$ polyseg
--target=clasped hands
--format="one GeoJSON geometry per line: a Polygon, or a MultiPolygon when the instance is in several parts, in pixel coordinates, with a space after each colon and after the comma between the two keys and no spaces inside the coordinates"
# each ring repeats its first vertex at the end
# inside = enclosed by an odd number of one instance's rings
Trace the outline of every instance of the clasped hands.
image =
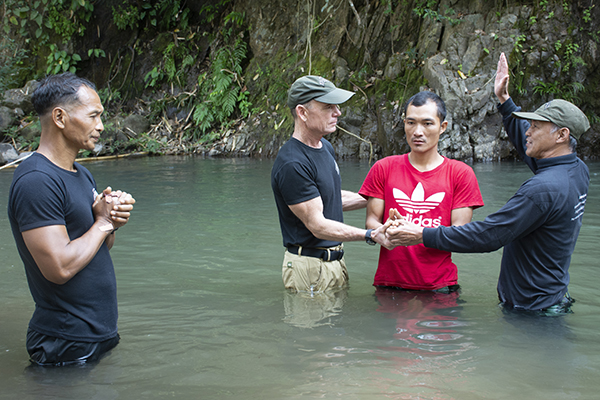
{"type": "Polygon", "coordinates": [[[96,198],[92,206],[95,218],[105,220],[105,226],[109,227],[111,231],[119,228],[125,225],[128,221],[135,200],[129,193],[119,190],[113,191],[111,187],[106,187],[96,198]]]}
{"type": "Polygon", "coordinates": [[[410,222],[401,215],[400,214],[397,209],[393,208],[389,210],[389,216],[383,227],[385,233],[387,245],[385,247],[390,250],[397,246],[408,246],[422,243],[422,236],[423,228],[415,224],[410,222]]]}

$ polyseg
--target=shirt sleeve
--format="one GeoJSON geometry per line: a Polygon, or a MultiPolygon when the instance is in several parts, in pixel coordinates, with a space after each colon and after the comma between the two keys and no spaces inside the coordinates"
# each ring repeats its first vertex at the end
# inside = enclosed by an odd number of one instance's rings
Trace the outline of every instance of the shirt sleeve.
{"type": "Polygon", "coordinates": [[[528,196],[517,193],[498,211],[486,217],[484,221],[476,221],[460,226],[456,226],[433,228],[424,228],[423,233],[423,242],[425,246],[451,252],[468,253],[478,253],[495,251],[518,238],[526,235],[536,229],[542,224],[545,211],[539,208],[528,196]]]}
{"type": "Polygon", "coordinates": [[[536,160],[526,155],[526,145],[525,147],[526,139],[525,134],[531,124],[526,120],[513,117],[511,113],[521,111],[521,107],[515,105],[511,97],[505,103],[497,105],[502,117],[504,127],[511,142],[514,146],[520,156],[523,160],[530,168],[534,172],[538,169],[536,160]]]}
{"type": "Polygon", "coordinates": [[[297,162],[288,162],[282,166],[275,176],[276,182],[282,197],[287,205],[295,205],[312,199],[321,196],[315,180],[308,168],[297,162]]]}
{"type": "Polygon", "coordinates": [[[468,207],[478,208],[484,205],[483,199],[481,193],[476,176],[472,169],[468,165],[461,163],[459,168],[456,171],[456,175],[452,209],[468,207]]]}
{"type": "Polygon", "coordinates": [[[358,193],[365,198],[372,197],[382,199],[384,199],[385,195],[385,179],[383,171],[382,160],[379,160],[372,166],[367,175],[358,193]]]}
{"type": "Polygon", "coordinates": [[[42,172],[35,171],[26,174],[19,179],[15,184],[13,188],[13,198],[12,202],[14,211],[14,215],[19,227],[20,232],[51,225],[65,225],[65,217],[63,199],[66,197],[63,188],[52,179],[42,172]]]}

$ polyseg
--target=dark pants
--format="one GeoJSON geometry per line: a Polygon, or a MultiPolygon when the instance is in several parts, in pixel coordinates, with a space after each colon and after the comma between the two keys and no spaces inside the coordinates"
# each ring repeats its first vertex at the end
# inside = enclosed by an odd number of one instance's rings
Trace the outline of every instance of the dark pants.
{"type": "Polygon", "coordinates": [[[26,346],[32,363],[43,366],[61,366],[82,364],[99,360],[104,354],[116,346],[119,342],[120,338],[118,334],[114,337],[105,341],[99,342],[79,342],[66,340],[45,335],[32,330],[28,328],[26,346]]]}
{"type": "Polygon", "coordinates": [[[556,304],[547,308],[539,310],[524,310],[520,308],[516,307],[510,303],[506,302],[505,303],[499,302],[502,307],[503,311],[513,312],[513,311],[539,316],[558,316],[573,313],[571,307],[575,300],[567,292],[560,301],[556,304]]]}

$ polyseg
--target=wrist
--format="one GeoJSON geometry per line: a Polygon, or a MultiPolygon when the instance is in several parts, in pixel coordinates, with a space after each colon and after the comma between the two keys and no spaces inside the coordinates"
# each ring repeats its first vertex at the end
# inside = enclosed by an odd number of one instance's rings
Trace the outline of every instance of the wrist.
{"type": "Polygon", "coordinates": [[[504,104],[509,98],[510,100],[510,95],[506,94],[508,95],[498,96],[497,97],[497,98],[500,104],[504,104]]]}
{"type": "Polygon", "coordinates": [[[376,243],[373,239],[372,237],[373,229],[367,229],[365,233],[365,234],[364,238],[367,244],[371,245],[375,245],[376,243]]]}
{"type": "Polygon", "coordinates": [[[115,227],[112,223],[113,222],[100,222],[98,226],[98,228],[100,231],[109,235],[115,232],[118,228],[115,227]]]}

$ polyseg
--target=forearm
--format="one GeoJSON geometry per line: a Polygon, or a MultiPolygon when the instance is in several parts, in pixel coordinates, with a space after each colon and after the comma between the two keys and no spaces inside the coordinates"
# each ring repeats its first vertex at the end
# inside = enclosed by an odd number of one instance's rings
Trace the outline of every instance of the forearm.
{"type": "Polygon", "coordinates": [[[343,211],[350,211],[365,208],[367,205],[367,200],[363,197],[357,193],[349,191],[343,190],[341,191],[342,197],[342,203],[343,211]]]}
{"type": "Polygon", "coordinates": [[[515,105],[511,98],[508,99],[511,100],[504,103],[499,106],[499,111],[501,112],[503,120],[503,124],[510,141],[513,145],[522,159],[530,168],[534,173],[537,169],[537,165],[534,159],[526,155],[526,141],[525,134],[531,124],[525,120],[516,118],[512,116],[512,112],[519,111],[522,109],[515,105]]]}
{"type": "Polygon", "coordinates": [[[74,240],[69,240],[65,225],[59,225],[43,227],[23,232],[24,241],[40,270],[46,279],[57,284],[64,284],[89,264],[107,238],[110,234],[110,230],[100,228],[106,226],[106,222],[95,222],[85,234],[74,240]]]}
{"type": "Polygon", "coordinates": [[[495,251],[500,248],[505,244],[501,237],[507,232],[501,231],[495,231],[481,225],[485,224],[479,220],[468,225],[447,227],[443,226],[436,228],[424,228],[422,235],[422,243],[427,247],[451,252],[462,253],[479,253],[495,251]]]}
{"type": "Polygon", "coordinates": [[[383,221],[372,215],[368,215],[365,224],[367,229],[376,229],[383,225],[383,221]]]}
{"type": "Polygon", "coordinates": [[[342,242],[364,240],[366,232],[366,230],[355,227],[336,221],[323,218],[321,221],[315,222],[310,224],[307,227],[315,237],[324,240],[338,241],[342,242]]]}
{"type": "Polygon", "coordinates": [[[114,244],[115,240],[115,233],[114,230],[111,234],[106,237],[105,242],[105,243],[110,251],[111,250],[114,244]]]}
{"type": "Polygon", "coordinates": [[[431,247],[451,252],[478,253],[495,251],[511,242],[524,233],[530,230],[532,225],[536,224],[539,218],[543,217],[544,212],[538,208],[536,204],[526,196],[516,194],[498,211],[487,216],[484,221],[476,221],[460,226],[429,228],[423,229],[423,242],[426,247],[431,247]]]}

